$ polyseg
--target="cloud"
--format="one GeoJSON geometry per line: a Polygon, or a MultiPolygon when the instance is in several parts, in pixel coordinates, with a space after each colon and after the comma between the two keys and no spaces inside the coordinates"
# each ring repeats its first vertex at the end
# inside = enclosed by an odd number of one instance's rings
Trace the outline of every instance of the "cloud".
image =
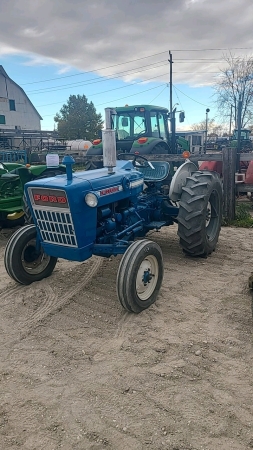
{"type": "Polygon", "coordinates": [[[108,0],[71,0],[64,0],[60,2],[49,0],[2,0],[0,22],[0,55],[17,52],[31,55],[30,64],[44,64],[50,61],[60,66],[61,70],[71,67],[81,70],[95,70],[99,75],[108,76],[117,72],[131,70],[133,73],[122,74],[122,79],[129,81],[140,79],[168,82],[168,49],[173,51],[173,78],[175,83],[187,83],[194,86],[212,84],[219,69],[223,65],[222,58],[223,50],[205,50],[193,52],[189,50],[214,49],[226,49],[234,47],[247,47],[251,50],[234,50],[234,54],[249,54],[253,52],[252,18],[253,14],[253,0],[195,0],[108,0]],[[120,65],[107,69],[101,69],[116,64],[120,65]],[[125,62],[136,59],[140,60],[130,63],[125,62]]]}

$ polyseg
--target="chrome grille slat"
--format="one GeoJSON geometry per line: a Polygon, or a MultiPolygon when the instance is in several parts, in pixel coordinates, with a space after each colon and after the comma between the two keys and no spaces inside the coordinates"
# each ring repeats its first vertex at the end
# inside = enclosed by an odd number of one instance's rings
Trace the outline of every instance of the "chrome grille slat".
{"type": "Polygon", "coordinates": [[[71,247],[77,247],[77,241],[73,224],[72,219],[70,212],[55,210],[50,209],[50,211],[34,207],[34,212],[39,230],[40,230],[41,236],[44,242],[53,244],[66,246],[71,247]]]}

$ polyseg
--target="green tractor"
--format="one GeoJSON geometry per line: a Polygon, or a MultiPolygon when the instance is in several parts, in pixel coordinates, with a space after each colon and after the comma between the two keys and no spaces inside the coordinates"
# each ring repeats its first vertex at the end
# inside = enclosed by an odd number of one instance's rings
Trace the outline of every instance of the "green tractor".
{"type": "Polygon", "coordinates": [[[39,178],[50,177],[67,172],[65,166],[61,165],[57,168],[50,168],[45,165],[26,165],[15,163],[0,163],[0,227],[10,227],[24,224],[25,218],[24,197],[24,185],[25,183],[39,178]]]}
{"type": "MultiPolygon", "coordinates": [[[[251,131],[252,130],[243,128],[241,129],[240,146],[240,151],[245,152],[247,152],[252,151],[253,147],[252,145],[252,141],[250,139],[250,135],[251,131]]],[[[237,147],[238,143],[238,129],[235,129],[231,138],[231,140],[228,144],[232,147],[237,147]]]]}
{"type": "MultiPolygon", "coordinates": [[[[117,154],[124,153],[133,153],[138,152],[138,154],[167,154],[180,153],[183,151],[189,151],[189,142],[177,134],[175,137],[176,144],[174,150],[172,147],[172,141],[168,126],[169,112],[167,108],[149,105],[138,105],[130,106],[126,105],[125,107],[118,107],[111,110],[111,117],[110,117],[112,129],[116,130],[116,146],[117,154]]],[[[88,150],[86,156],[88,157],[86,163],[86,169],[101,168],[103,165],[102,161],[96,161],[91,158],[94,156],[102,156],[103,152],[103,148],[102,139],[96,139],[88,150]]]]}

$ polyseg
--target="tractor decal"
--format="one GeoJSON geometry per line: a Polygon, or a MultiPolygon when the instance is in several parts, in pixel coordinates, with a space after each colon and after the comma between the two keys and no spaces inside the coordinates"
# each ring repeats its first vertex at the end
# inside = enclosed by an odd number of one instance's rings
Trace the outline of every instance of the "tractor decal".
{"type": "Polygon", "coordinates": [[[34,204],[34,205],[41,206],[49,206],[61,208],[68,208],[68,200],[66,194],[66,192],[62,190],[42,189],[36,189],[32,188],[30,192],[31,199],[34,204]]]}
{"type": "MultiPolygon", "coordinates": [[[[95,191],[94,193],[98,196],[104,196],[116,193],[123,190],[123,186],[122,185],[119,185],[115,186],[103,189],[99,191],[95,191]]],[[[129,189],[137,187],[143,184],[143,180],[141,179],[142,180],[137,180],[129,183],[128,186],[129,189]]]]}
{"type": "Polygon", "coordinates": [[[114,193],[119,191],[121,186],[115,186],[113,187],[107,188],[100,191],[99,194],[101,196],[102,196],[114,193]]]}

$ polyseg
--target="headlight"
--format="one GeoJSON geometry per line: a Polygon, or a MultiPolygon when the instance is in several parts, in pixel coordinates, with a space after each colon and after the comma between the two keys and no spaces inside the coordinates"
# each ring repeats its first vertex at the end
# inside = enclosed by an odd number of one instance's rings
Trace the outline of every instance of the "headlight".
{"type": "Polygon", "coordinates": [[[85,199],[86,204],[91,207],[96,207],[98,203],[98,198],[95,194],[91,193],[87,193],[89,194],[86,194],[85,199]]]}

